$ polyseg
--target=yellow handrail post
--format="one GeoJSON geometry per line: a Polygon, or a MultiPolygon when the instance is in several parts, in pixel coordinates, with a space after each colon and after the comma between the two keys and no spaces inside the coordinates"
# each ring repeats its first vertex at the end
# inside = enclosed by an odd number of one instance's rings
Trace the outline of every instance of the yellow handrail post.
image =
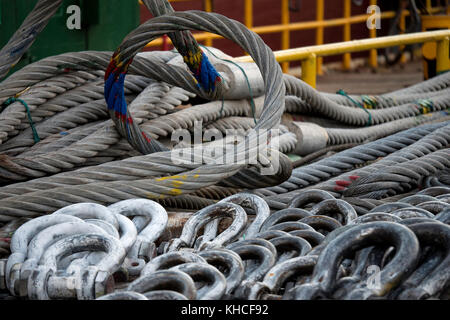
{"type": "Polygon", "coordinates": [[[245,0],[245,10],[244,8],[245,15],[244,22],[247,28],[252,28],[253,26],[253,0],[245,0]]]}
{"type": "Polygon", "coordinates": [[[301,79],[310,85],[314,88],[316,87],[316,79],[317,61],[317,57],[315,53],[311,53],[307,58],[301,61],[301,79]]]}
{"type": "Polygon", "coordinates": [[[446,37],[446,38],[442,40],[437,42],[436,63],[436,74],[446,71],[450,70],[449,48],[449,37],[446,37]]]}
{"type": "MultiPolygon", "coordinates": [[[[281,24],[286,26],[289,25],[289,0],[282,0],[281,5],[281,24]]],[[[289,49],[290,45],[290,33],[288,29],[282,31],[282,50],[284,50],[289,49]]],[[[284,73],[288,73],[289,69],[289,64],[288,62],[284,62],[283,64],[282,62],[282,69],[284,73]]]]}
{"type": "MultiPolygon", "coordinates": [[[[208,12],[212,12],[212,0],[206,0],[204,1],[205,11],[208,12]]],[[[213,41],[212,37],[208,37],[205,41],[205,45],[211,47],[213,45],[213,41]]]]}
{"type": "MultiPolygon", "coordinates": [[[[369,65],[373,68],[377,68],[378,66],[377,54],[377,50],[376,49],[372,49],[370,52],[369,61],[369,65]]],[[[370,38],[376,38],[376,34],[377,32],[376,28],[373,28],[369,30],[370,36],[370,38]]],[[[377,5],[377,0],[370,0],[370,5],[377,5]]]]}
{"type": "MultiPolygon", "coordinates": [[[[317,0],[316,3],[316,21],[323,21],[324,19],[324,0],[317,0]]],[[[324,38],[324,29],[323,25],[316,28],[316,45],[319,45],[323,44],[324,38]]],[[[322,67],[323,59],[322,57],[318,57],[317,60],[317,74],[322,76],[323,72],[322,67]]]]}
{"type": "MultiPolygon", "coordinates": [[[[404,34],[404,33],[406,29],[406,21],[405,10],[403,10],[401,11],[400,22],[400,34],[404,34]]],[[[400,59],[400,63],[406,63],[406,57],[403,53],[400,59]]],[[[400,46],[400,50],[403,50],[404,48],[404,46],[400,46]]]]}
{"type": "MultiPolygon", "coordinates": [[[[345,23],[343,31],[343,41],[350,41],[351,39],[351,26],[350,22],[351,12],[351,0],[344,0],[344,13],[345,23]]],[[[346,52],[343,56],[343,69],[348,71],[351,67],[351,54],[346,52]]]]}
{"type": "Polygon", "coordinates": [[[428,14],[431,14],[432,6],[431,0],[426,0],[426,9],[428,14]]]}

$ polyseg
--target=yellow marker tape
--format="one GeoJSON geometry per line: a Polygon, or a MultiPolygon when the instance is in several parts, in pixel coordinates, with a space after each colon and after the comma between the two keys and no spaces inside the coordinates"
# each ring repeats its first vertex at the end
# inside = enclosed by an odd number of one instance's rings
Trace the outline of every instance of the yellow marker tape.
{"type": "Polygon", "coordinates": [[[183,181],[175,180],[173,182],[172,180],[172,184],[174,188],[178,188],[179,187],[184,183],[183,181]]]}
{"type": "Polygon", "coordinates": [[[173,175],[175,176],[170,176],[158,178],[157,177],[156,181],[162,181],[172,179],[177,179],[181,177],[178,175],[173,175]]]}
{"type": "Polygon", "coordinates": [[[178,195],[181,195],[182,193],[182,191],[181,190],[177,188],[174,188],[172,189],[168,192],[172,195],[176,195],[174,196],[178,195]]]}

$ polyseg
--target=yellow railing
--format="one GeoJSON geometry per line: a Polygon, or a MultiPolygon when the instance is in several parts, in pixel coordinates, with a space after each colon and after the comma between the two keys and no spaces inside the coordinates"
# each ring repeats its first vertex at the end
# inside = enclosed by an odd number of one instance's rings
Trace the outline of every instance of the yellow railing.
{"type": "MultiPolygon", "coordinates": [[[[290,23],[289,16],[289,0],[281,0],[281,23],[277,25],[261,26],[253,27],[253,0],[244,0],[244,24],[253,31],[259,34],[277,33],[281,33],[281,50],[289,49],[290,45],[290,32],[292,31],[316,29],[316,45],[322,45],[324,40],[324,29],[330,27],[343,26],[343,41],[351,41],[351,25],[366,22],[370,14],[363,14],[351,16],[351,0],[344,0],[343,11],[343,18],[337,18],[324,20],[325,4],[325,0],[316,0],[316,21],[310,21],[290,23]]],[[[223,37],[210,33],[203,32],[194,34],[196,41],[205,41],[204,44],[211,47],[214,39],[219,39],[223,37]]],[[[373,68],[377,67],[377,53],[376,49],[370,50],[369,63],[373,68]]],[[[160,46],[164,43],[170,43],[170,39],[159,38],[146,45],[149,47],[160,46]]],[[[348,70],[351,65],[351,53],[345,53],[343,57],[343,67],[348,70]]],[[[395,17],[395,11],[387,11],[380,14],[380,19],[387,19],[395,17]]],[[[204,0],[204,11],[212,11],[212,0],[204,0]]],[[[322,59],[319,57],[316,63],[317,73],[322,75],[322,59]]],[[[443,8],[431,8],[431,1],[427,1],[427,12],[433,13],[443,8]]],[[[405,24],[405,17],[409,15],[409,11],[403,10],[400,23],[405,24]]],[[[369,38],[376,38],[376,29],[371,29],[369,32],[369,38]]],[[[283,62],[282,67],[284,72],[288,72],[289,66],[289,62],[283,62]]],[[[178,2],[193,1],[195,0],[168,0],[171,2],[178,2]]],[[[376,5],[378,0],[370,0],[370,5],[376,5]]],[[[142,4],[142,0],[138,1],[142,4]]]]}
{"type": "MultiPolygon", "coordinates": [[[[435,31],[423,32],[392,36],[381,37],[373,39],[367,39],[328,44],[276,51],[274,53],[278,62],[301,61],[301,78],[310,85],[316,87],[317,65],[317,58],[327,56],[338,55],[347,53],[378,49],[387,47],[429,42],[437,42],[436,70],[438,73],[450,70],[449,48],[450,30],[435,31]]],[[[253,60],[248,56],[235,58],[235,61],[244,62],[250,62],[253,60]]]]}

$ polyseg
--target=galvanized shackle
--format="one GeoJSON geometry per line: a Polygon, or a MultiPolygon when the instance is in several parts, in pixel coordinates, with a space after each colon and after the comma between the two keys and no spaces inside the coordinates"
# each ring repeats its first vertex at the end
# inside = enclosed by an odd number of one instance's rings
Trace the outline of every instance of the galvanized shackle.
{"type": "Polygon", "coordinates": [[[239,205],[245,209],[247,207],[252,209],[255,213],[256,217],[252,222],[243,232],[244,238],[252,237],[260,231],[262,225],[265,221],[270,215],[270,209],[267,203],[260,197],[256,195],[248,193],[239,193],[223,199],[218,203],[226,202],[230,202],[239,205]]]}
{"type": "Polygon", "coordinates": [[[450,194],[450,187],[438,186],[436,187],[430,187],[425,189],[418,192],[417,195],[427,195],[431,196],[436,197],[441,195],[450,194]]]}
{"type": "Polygon", "coordinates": [[[410,205],[415,206],[423,202],[430,201],[435,201],[436,199],[437,198],[428,195],[424,195],[417,194],[409,196],[408,196],[398,200],[398,202],[410,204],[410,205]]]}
{"type": "Polygon", "coordinates": [[[326,199],[312,207],[310,211],[311,215],[320,215],[331,216],[337,220],[343,225],[349,224],[352,221],[358,218],[358,216],[354,208],[347,202],[341,199],[326,199]]]}
{"type": "Polygon", "coordinates": [[[100,220],[104,222],[100,225],[111,224],[119,233],[121,242],[126,251],[128,252],[136,240],[137,236],[137,229],[130,219],[122,215],[111,212],[107,207],[94,203],[79,203],[70,205],[56,211],[51,215],[65,215],[74,216],[89,222],[92,223],[92,219],[97,220],[97,224],[100,220]]]}
{"type": "Polygon", "coordinates": [[[295,208],[286,208],[273,213],[266,219],[260,229],[261,232],[267,230],[271,227],[277,224],[290,221],[297,221],[301,219],[311,215],[312,214],[303,209],[295,208]]]}
{"type": "Polygon", "coordinates": [[[192,262],[203,263],[207,263],[207,261],[197,253],[186,251],[175,251],[166,253],[156,257],[149,262],[144,267],[141,272],[141,276],[144,275],[150,274],[157,271],[162,270],[168,269],[176,265],[192,262]]]}
{"type": "Polygon", "coordinates": [[[450,193],[448,194],[443,194],[435,197],[436,199],[436,200],[447,203],[448,204],[450,204],[450,193]]]}
{"type": "Polygon", "coordinates": [[[367,288],[365,284],[349,293],[345,298],[356,299],[366,299],[372,296],[382,296],[386,294],[411,272],[416,266],[418,260],[419,250],[419,244],[417,239],[413,232],[408,228],[398,223],[386,222],[371,222],[352,227],[336,236],[334,239],[327,244],[320,254],[310,283],[301,285],[295,289],[295,299],[313,299],[321,296],[325,297],[330,296],[335,288],[337,274],[340,263],[345,257],[360,249],[377,244],[394,246],[396,250],[395,256],[391,260],[381,271],[379,275],[379,286],[375,288],[367,288]]]}
{"type": "Polygon", "coordinates": [[[220,247],[229,243],[238,237],[245,228],[247,221],[247,215],[244,209],[240,206],[233,203],[226,202],[224,203],[217,203],[209,206],[193,214],[186,222],[183,228],[180,238],[172,239],[167,245],[164,252],[175,251],[183,248],[191,248],[194,244],[196,235],[200,229],[214,219],[225,217],[224,216],[230,217],[234,220],[229,227],[211,241],[205,242],[200,246],[199,250],[210,248],[220,247]]]}
{"type": "Polygon", "coordinates": [[[334,230],[342,227],[341,223],[332,217],[320,215],[315,215],[307,217],[306,217],[298,221],[301,223],[307,224],[309,226],[313,228],[313,230],[325,235],[334,230]]]}
{"type": "MultiPolygon", "coordinates": [[[[408,227],[412,230],[419,240],[422,251],[426,246],[439,247],[442,251],[442,259],[436,259],[432,262],[428,261],[422,264],[421,267],[425,264],[425,268],[420,269],[420,275],[422,278],[420,282],[410,284],[410,287],[401,292],[397,299],[415,299],[417,300],[430,298],[443,291],[450,284],[450,226],[442,223],[430,221],[411,225],[408,227]],[[431,264],[435,264],[433,268],[428,268],[426,267],[431,264]]],[[[408,285],[408,281],[406,281],[405,285],[408,285]]]]}
{"type": "Polygon", "coordinates": [[[431,201],[427,201],[416,205],[417,208],[423,209],[429,212],[434,215],[436,215],[443,211],[443,210],[450,209],[450,204],[445,203],[447,202],[440,201],[436,199],[437,200],[431,201]]]}
{"type": "Polygon", "coordinates": [[[450,209],[446,209],[442,211],[442,212],[435,216],[435,220],[442,222],[448,225],[450,224],[450,209]]]}
{"type": "Polygon", "coordinates": [[[310,189],[301,192],[292,199],[288,206],[290,208],[304,208],[308,205],[314,203],[319,203],[325,200],[330,199],[334,199],[336,198],[329,193],[325,191],[316,189],[310,189]]]}
{"type": "Polygon", "coordinates": [[[211,265],[206,263],[197,263],[193,262],[178,265],[171,268],[168,270],[175,270],[180,271],[185,273],[191,277],[194,282],[199,282],[205,285],[197,289],[197,295],[196,299],[201,300],[217,300],[222,298],[226,292],[227,284],[225,276],[221,273],[218,269],[211,265]]]}
{"type": "Polygon", "coordinates": [[[298,237],[304,239],[310,243],[311,248],[318,246],[325,238],[325,236],[320,233],[316,231],[308,230],[293,230],[295,231],[290,231],[288,234],[292,236],[298,237]]]}
{"type": "Polygon", "coordinates": [[[215,249],[204,250],[198,253],[201,257],[205,259],[207,263],[212,265],[218,269],[223,273],[226,278],[226,289],[225,294],[229,295],[239,286],[242,281],[244,277],[244,273],[245,267],[239,255],[233,251],[223,248],[215,249]]]}
{"type": "Polygon", "coordinates": [[[270,244],[264,246],[256,244],[232,244],[226,248],[235,252],[239,255],[246,266],[244,275],[244,279],[248,282],[255,282],[260,280],[275,263],[276,255],[276,249],[271,243],[267,241],[270,244]],[[250,264],[245,264],[246,260],[256,260],[257,262],[250,264]],[[268,247],[272,247],[273,249],[268,249],[268,247]]]}
{"type": "Polygon", "coordinates": [[[271,226],[266,230],[268,231],[277,230],[287,232],[289,232],[297,230],[309,230],[314,231],[313,227],[305,223],[297,221],[289,221],[285,222],[282,222],[271,226]]]}
{"type": "MultiPolygon", "coordinates": [[[[20,279],[19,284],[20,292],[20,296],[26,296],[28,292],[27,288],[28,278],[33,270],[36,269],[42,256],[53,243],[68,236],[87,234],[108,235],[101,227],[81,221],[79,222],[66,222],[51,226],[43,230],[33,238],[28,245],[27,256],[26,260],[24,262],[20,271],[20,279]]],[[[67,269],[68,266],[63,265],[62,268],[67,269]]]]}
{"type": "Polygon", "coordinates": [[[82,220],[76,217],[63,215],[48,215],[33,219],[20,226],[12,236],[10,246],[11,254],[9,257],[5,267],[5,278],[6,286],[12,295],[19,295],[20,293],[19,286],[21,265],[25,260],[27,255],[28,245],[35,235],[47,228],[54,225],[66,222],[83,222],[82,220]]]}
{"type": "Polygon", "coordinates": [[[369,213],[379,212],[380,213],[391,213],[396,210],[404,208],[411,208],[414,206],[410,204],[402,202],[393,202],[389,203],[385,203],[375,207],[368,212],[369,213]]]}
{"type": "Polygon", "coordinates": [[[337,228],[330,232],[324,236],[323,234],[323,239],[320,244],[314,247],[308,254],[309,255],[319,255],[322,250],[333,240],[342,233],[354,227],[356,225],[352,224],[348,224],[350,225],[343,226],[339,228],[337,228]]]}
{"type": "Polygon", "coordinates": [[[375,212],[371,212],[373,213],[368,213],[362,216],[360,216],[356,219],[350,222],[349,224],[361,224],[370,222],[381,221],[387,221],[400,223],[403,220],[399,217],[395,215],[389,213],[375,212]]]}
{"type": "Polygon", "coordinates": [[[292,258],[276,264],[266,273],[263,280],[252,283],[247,283],[240,287],[239,293],[239,298],[249,300],[259,300],[274,299],[281,300],[283,297],[283,293],[279,291],[289,278],[296,276],[302,276],[311,274],[315,265],[317,260],[317,256],[305,256],[301,257],[292,258]]]}
{"type": "Polygon", "coordinates": [[[392,211],[391,214],[399,217],[402,219],[413,218],[417,217],[434,218],[434,215],[429,212],[426,210],[416,207],[410,207],[408,208],[403,208],[392,211]]]}
{"type": "Polygon", "coordinates": [[[269,240],[276,237],[289,235],[289,233],[284,231],[278,230],[266,230],[268,231],[264,231],[260,232],[253,237],[255,238],[269,240]]]}
{"type": "MultiPolygon", "coordinates": [[[[242,239],[252,237],[259,232],[262,224],[270,215],[270,209],[266,202],[260,197],[256,195],[248,193],[239,193],[223,199],[217,203],[231,202],[238,205],[244,208],[250,208],[255,212],[256,216],[254,220],[250,224],[242,233],[242,239]]],[[[195,247],[198,248],[204,243],[212,240],[216,237],[219,225],[220,219],[215,219],[207,224],[204,231],[203,236],[199,237],[195,247]]]]}
{"type": "Polygon", "coordinates": [[[52,244],[46,251],[40,259],[38,267],[33,271],[28,279],[28,298],[33,299],[46,300],[50,299],[71,298],[76,298],[80,300],[89,299],[94,299],[102,295],[109,293],[113,290],[114,282],[112,275],[121,265],[126,254],[125,250],[119,240],[109,235],[89,234],[84,234],[65,237],[52,244]],[[59,262],[64,256],[83,251],[102,251],[106,253],[103,257],[96,265],[90,266],[77,272],[70,274],[65,274],[63,270],[59,269],[59,262]]]}
{"type": "MultiPolygon", "coordinates": [[[[336,282],[335,289],[332,295],[333,299],[344,299],[349,293],[358,288],[359,284],[365,281],[366,283],[373,274],[384,267],[386,256],[389,255],[395,247],[370,246],[356,252],[353,260],[349,260],[350,264],[346,269],[346,273],[345,276],[339,278],[336,282]]],[[[344,265],[345,259],[341,265],[344,265]]]]}
{"type": "Polygon", "coordinates": [[[312,248],[308,241],[302,238],[289,235],[287,236],[283,236],[270,239],[269,242],[275,246],[277,252],[276,259],[276,264],[280,263],[286,260],[296,257],[306,255],[312,248]]]}
{"type": "MultiPolygon", "coordinates": [[[[227,249],[235,251],[237,253],[240,253],[234,248],[244,247],[248,245],[254,245],[264,247],[270,251],[270,255],[276,258],[277,254],[277,251],[275,247],[271,242],[264,239],[252,238],[253,239],[242,240],[232,243],[227,246],[227,249]]],[[[247,257],[246,261],[242,256],[244,263],[244,279],[248,278],[249,274],[261,268],[264,264],[260,258],[255,260],[247,257]]],[[[249,281],[254,281],[253,279],[249,281]]]]}
{"type": "Polygon", "coordinates": [[[61,214],[73,216],[77,217],[84,220],[87,219],[97,219],[106,221],[111,224],[117,229],[119,229],[119,224],[115,215],[110,212],[107,207],[94,203],[77,203],[62,208],[54,212],[53,215],[57,215],[61,214]]]}
{"type": "Polygon", "coordinates": [[[158,291],[159,295],[172,295],[171,292],[175,292],[183,295],[187,300],[194,300],[197,296],[197,290],[194,282],[190,276],[183,272],[172,269],[170,270],[162,270],[146,274],[138,278],[128,285],[127,290],[143,294],[148,300],[149,296],[155,299],[155,291],[158,291]]]}
{"type": "Polygon", "coordinates": [[[262,281],[263,284],[269,289],[270,293],[275,294],[281,294],[280,289],[284,286],[286,281],[290,278],[297,275],[298,276],[300,275],[311,274],[317,261],[317,256],[308,255],[289,259],[275,265],[269,270],[262,281]]]}
{"type": "Polygon", "coordinates": [[[115,214],[123,215],[129,218],[134,217],[133,221],[139,233],[135,242],[128,255],[131,258],[145,259],[147,261],[156,255],[156,247],[154,243],[160,236],[167,226],[168,220],[168,216],[166,210],[161,205],[154,201],[145,199],[130,199],[121,201],[109,206],[108,209],[115,214]]]}

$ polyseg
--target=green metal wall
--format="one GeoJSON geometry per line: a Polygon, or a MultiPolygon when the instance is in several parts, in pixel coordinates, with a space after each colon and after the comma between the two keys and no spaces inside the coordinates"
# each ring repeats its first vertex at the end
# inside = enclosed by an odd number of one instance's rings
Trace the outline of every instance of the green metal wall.
{"type": "MultiPolygon", "coordinates": [[[[139,5],[137,0],[64,0],[61,6],[32,46],[10,73],[30,63],[46,57],[66,52],[88,50],[115,50],[125,36],[139,24],[139,5]],[[71,5],[78,5],[81,10],[81,30],[69,30],[66,25],[67,20],[70,15],[66,13],[67,7],[71,5]]],[[[0,47],[4,46],[37,2],[37,0],[0,0],[0,47]]]]}

